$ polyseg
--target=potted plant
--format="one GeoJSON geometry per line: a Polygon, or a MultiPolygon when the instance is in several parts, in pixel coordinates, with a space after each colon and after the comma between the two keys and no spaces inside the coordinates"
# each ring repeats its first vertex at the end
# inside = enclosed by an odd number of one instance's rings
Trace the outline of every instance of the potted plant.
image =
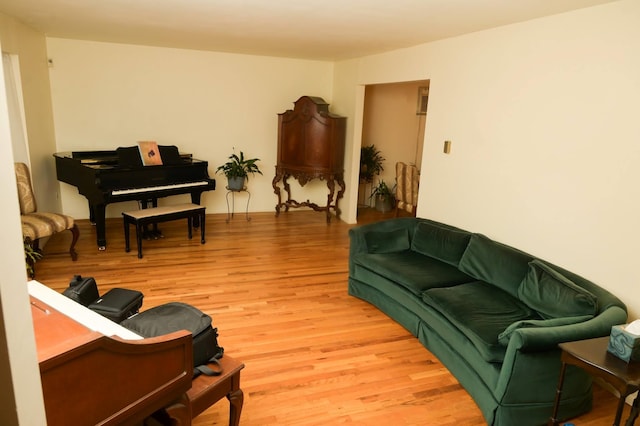
{"type": "Polygon", "coordinates": [[[394,191],[395,187],[390,189],[384,180],[380,180],[377,186],[373,188],[372,192],[370,196],[375,198],[375,206],[376,210],[384,213],[392,210],[394,206],[395,202],[394,191]]]}
{"type": "Polygon", "coordinates": [[[361,147],[360,166],[360,170],[359,175],[361,182],[367,183],[371,183],[375,175],[379,175],[384,169],[382,163],[386,160],[381,155],[380,151],[373,144],[371,145],[361,147]]]}
{"type": "Polygon", "coordinates": [[[42,253],[34,248],[28,241],[24,241],[24,246],[26,271],[29,278],[33,278],[35,274],[35,264],[38,260],[42,258],[42,253]]]}
{"type": "Polygon", "coordinates": [[[244,154],[241,150],[239,156],[234,153],[228,157],[229,161],[221,165],[216,169],[216,173],[221,172],[227,177],[228,183],[228,189],[232,191],[239,191],[244,189],[245,180],[248,180],[249,174],[257,173],[262,174],[256,162],[261,160],[257,158],[249,159],[244,158],[244,154]]]}

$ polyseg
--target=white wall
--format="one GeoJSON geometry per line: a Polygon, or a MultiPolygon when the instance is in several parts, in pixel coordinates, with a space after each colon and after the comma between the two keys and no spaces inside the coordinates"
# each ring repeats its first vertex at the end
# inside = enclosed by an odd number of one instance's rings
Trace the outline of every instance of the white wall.
{"type": "MultiPolygon", "coordinates": [[[[0,248],[0,268],[2,272],[0,279],[0,396],[0,424],[42,425],[46,423],[31,314],[26,284],[27,280],[24,259],[15,174],[13,164],[13,154],[4,78],[0,78],[0,197],[4,206],[0,210],[0,221],[4,224],[2,244],[0,248]]],[[[33,81],[40,68],[37,64],[37,59],[44,50],[44,37],[37,34],[12,19],[0,14],[0,39],[2,51],[19,55],[21,60],[22,81],[30,84],[25,93],[25,104],[33,106],[32,117],[50,108],[49,91],[38,90],[47,83],[33,81]],[[44,105],[36,106],[38,98],[44,105]]],[[[50,117],[40,122],[28,123],[27,127],[32,134],[42,134],[42,146],[46,146],[47,140],[51,140],[52,134],[47,136],[47,127],[53,121],[50,117]]],[[[32,154],[32,158],[40,158],[36,149],[32,154]]],[[[4,74],[0,65],[0,77],[4,74]]]]}
{"type": "MultiPolygon", "coordinates": [[[[225,162],[234,147],[248,156],[261,158],[259,164],[264,175],[251,176],[248,185],[252,194],[249,211],[274,211],[277,200],[272,188],[277,152],[277,114],[294,107],[293,103],[303,95],[318,96],[332,104],[333,64],[328,62],[276,58],[48,38],[47,42],[49,58],[54,62],[50,72],[57,144],[56,151],[109,149],[134,145],[140,140],[155,140],[162,144],[173,144],[197,158],[209,161],[209,175],[216,178],[218,189],[203,194],[203,202],[210,213],[227,213],[225,177],[215,173],[217,166],[225,162]]],[[[64,212],[78,218],[88,218],[87,202],[72,185],[60,184],[64,212]]],[[[291,178],[293,197],[302,200],[310,199],[320,204],[325,204],[327,191],[325,182],[313,181],[301,189],[291,178]]],[[[114,217],[135,204],[118,203],[108,206],[107,215],[114,217]]],[[[237,200],[243,205],[246,198],[237,200]]]]}
{"type": "MultiPolygon", "coordinates": [[[[450,223],[486,235],[571,269],[608,289],[628,303],[632,320],[640,315],[640,298],[637,293],[636,243],[640,237],[638,222],[640,207],[640,128],[637,117],[640,91],[640,1],[626,0],[617,2],[360,59],[336,64],[336,100],[352,96],[354,87],[367,84],[430,79],[429,118],[425,137],[418,215],[450,223]],[[452,140],[451,155],[442,153],[443,140],[452,140]]],[[[360,106],[352,105],[346,114],[355,114],[360,106]]],[[[359,144],[357,132],[348,137],[359,144]]]]}

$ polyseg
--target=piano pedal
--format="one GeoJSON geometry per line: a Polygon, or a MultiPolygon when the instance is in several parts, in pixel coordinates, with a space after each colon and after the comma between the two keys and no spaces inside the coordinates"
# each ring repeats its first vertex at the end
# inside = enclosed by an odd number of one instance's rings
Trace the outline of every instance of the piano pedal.
{"type": "Polygon", "coordinates": [[[157,240],[161,238],[164,238],[164,236],[160,230],[152,230],[150,231],[144,231],[142,237],[146,240],[157,240]]]}
{"type": "Polygon", "coordinates": [[[146,225],[143,229],[142,238],[146,240],[156,240],[162,238],[164,238],[164,236],[160,230],[158,229],[157,225],[154,225],[152,229],[149,229],[146,225]]]}

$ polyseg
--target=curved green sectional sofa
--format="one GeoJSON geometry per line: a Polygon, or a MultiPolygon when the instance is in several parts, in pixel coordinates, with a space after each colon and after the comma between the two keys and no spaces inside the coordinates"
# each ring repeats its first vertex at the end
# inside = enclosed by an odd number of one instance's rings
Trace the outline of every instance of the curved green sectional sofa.
{"type": "MultiPolygon", "coordinates": [[[[552,412],[561,364],[558,343],[610,335],[611,326],[627,322],[627,311],[623,302],[601,287],[571,272],[484,236],[431,220],[416,218],[396,218],[350,229],[349,294],[371,303],[407,329],[446,366],[477,403],[488,425],[503,426],[545,425],[552,412]]],[[[589,411],[592,403],[591,378],[582,370],[569,365],[566,372],[558,418],[567,419],[589,411]]]]}

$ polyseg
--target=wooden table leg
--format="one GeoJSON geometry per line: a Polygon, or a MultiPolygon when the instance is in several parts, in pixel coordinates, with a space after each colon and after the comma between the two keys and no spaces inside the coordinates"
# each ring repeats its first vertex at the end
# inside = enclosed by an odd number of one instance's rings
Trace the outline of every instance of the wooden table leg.
{"type": "Polygon", "coordinates": [[[639,404],[640,395],[639,393],[634,400],[629,417],[625,425],[626,426],[633,426],[637,417],[638,417],[640,409],[639,404]]]}
{"type": "Polygon", "coordinates": [[[236,390],[231,392],[226,396],[230,403],[230,409],[229,426],[238,426],[239,424],[242,409],[243,405],[243,401],[244,397],[243,392],[240,388],[236,390]]]}
{"type": "Polygon", "coordinates": [[[562,366],[560,372],[559,381],[557,387],[554,405],[553,412],[551,417],[548,422],[548,426],[558,426],[559,422],[557,417],[561,396],[566,367],[568,365],[564,362],[562,362],[562,366]]]}

